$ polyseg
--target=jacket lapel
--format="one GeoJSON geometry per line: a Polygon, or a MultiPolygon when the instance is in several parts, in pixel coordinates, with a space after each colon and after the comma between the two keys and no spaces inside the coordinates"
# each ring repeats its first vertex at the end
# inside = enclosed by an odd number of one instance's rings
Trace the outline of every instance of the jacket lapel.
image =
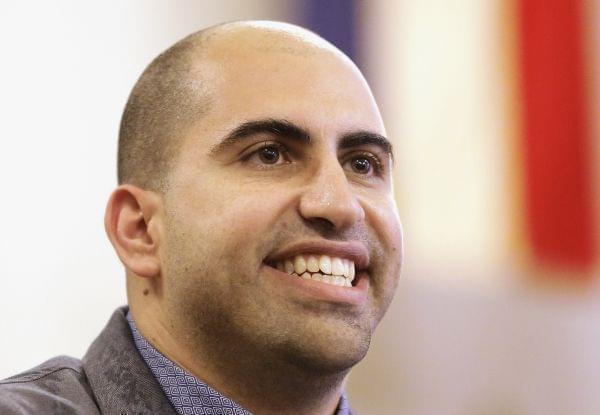
{"type": "Polygon", "coordinates": [[[82,360],[83,366],[99,407],[102,413],[123,415],[127,414],[154,413],[169,415],[176,415],[176,413],[150,370],[140,355],[133,341],[130,329],[125,318],[127,307],[121,307],[115,311],[107,325],[90,347],[82,360]]]}

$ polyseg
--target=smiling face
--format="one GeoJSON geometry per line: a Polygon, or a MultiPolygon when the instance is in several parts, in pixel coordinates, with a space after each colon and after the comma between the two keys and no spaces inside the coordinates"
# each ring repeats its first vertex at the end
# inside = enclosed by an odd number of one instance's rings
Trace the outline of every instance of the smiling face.
{"type": "Polygon", "coordinates": [[[262,356],[265,362],[280,358],[297,366],[323,371],[346,371],[366,354],[372,332],[390,304],[399,277],[402,253],[401,229],[392,192],[391,172],[392,164],[383,124],[371,93],[357,69],[339,53],[313,45],[291,35],[275,36],[264,30],[228,34],[211,42],[201,68],[211,101],[210,109],[186,133],[163,194],[164,222],[160,254],[161,262],[163,323],[183,342],[228,350],[244,350],[244,355],[262,356]]]}

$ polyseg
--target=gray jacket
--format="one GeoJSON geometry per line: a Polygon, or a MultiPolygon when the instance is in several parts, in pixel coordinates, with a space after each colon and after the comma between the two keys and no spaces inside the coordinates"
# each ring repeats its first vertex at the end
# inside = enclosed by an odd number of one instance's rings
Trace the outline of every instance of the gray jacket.
{"type": "Polygon", "coordinates": [[[141,357],[134,343],[126,317],[127,308],[123,307],[116,310],[106,326],[81,360],[66,356],[56,357],[26,372],[0,381],[0,415],[58,414],[63,415],[76,414],[80,415],[97,414],[122,415],[145,414],[176,415],[175,411],[150,370],[141,357]]]}
{"type": "Polygon", "coordinates": [[[135,347],[128,324],[125,317],[126,307],[116,310],[105,328],[91,346],[82,360],[64,356],[54,358],[27,372],[0,381],[0,415],[60,414],[108,414],[113,415],[154,414],[177,415],[158,383],[135,347]]]}

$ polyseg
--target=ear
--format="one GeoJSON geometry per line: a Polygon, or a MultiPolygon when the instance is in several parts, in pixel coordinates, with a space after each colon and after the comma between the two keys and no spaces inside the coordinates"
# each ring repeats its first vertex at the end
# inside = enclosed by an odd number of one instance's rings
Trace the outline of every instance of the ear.
{"type": "Polygon", "coordinates": [[[108,202],[105,214],[105,229],[110,240],[124,266],[138,276],[148,278],[160,276],[161,267],[159,253],[161,221],[161,197],[156,193],[131,185],[120,185],[112,194],[108,202]]]}

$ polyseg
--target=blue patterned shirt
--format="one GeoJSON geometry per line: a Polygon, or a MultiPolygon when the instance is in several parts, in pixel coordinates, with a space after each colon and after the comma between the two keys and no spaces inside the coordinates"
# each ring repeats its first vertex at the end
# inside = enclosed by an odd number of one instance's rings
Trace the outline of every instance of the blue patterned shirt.
{"type": "MultiPolygon", "coordinates": [[[[181,415],[195,414],[208,415],[252,415],[251,413],[232,400],[223,395],[200,380],[157,351],[139,332],[130,313],[128,311],[127,320],[131,329],[135,344],[142,357],[151,370],[176,412],[181,415]]],[[[335,415],[351,415],[347,398],[343,393],[335,415]]]]}

